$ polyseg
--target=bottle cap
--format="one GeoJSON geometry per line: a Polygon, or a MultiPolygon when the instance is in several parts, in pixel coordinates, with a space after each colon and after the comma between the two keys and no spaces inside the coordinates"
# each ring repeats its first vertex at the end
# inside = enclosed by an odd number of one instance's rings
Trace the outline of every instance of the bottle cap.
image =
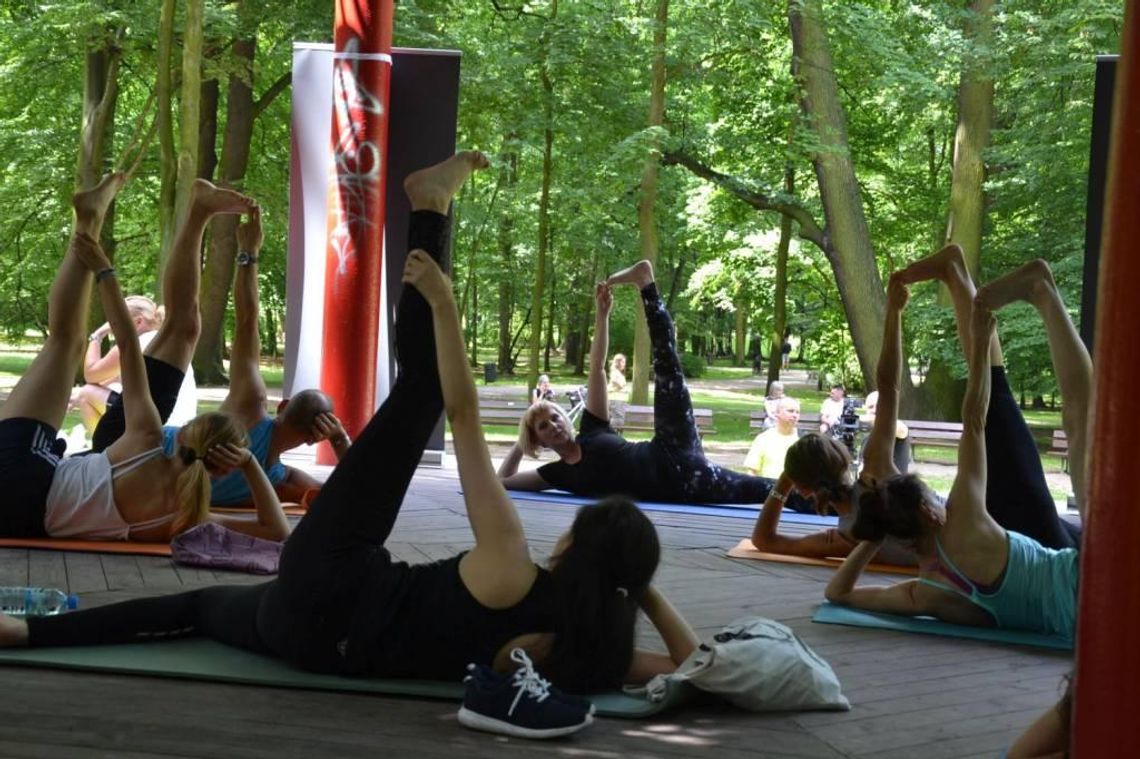
{"type": "Polygon", "coordinates": [[[68,595],[67,598],[66,606],[68,610],[74,610],[78,608],[79,602],[78,596],[74,595],[68,595]]]}

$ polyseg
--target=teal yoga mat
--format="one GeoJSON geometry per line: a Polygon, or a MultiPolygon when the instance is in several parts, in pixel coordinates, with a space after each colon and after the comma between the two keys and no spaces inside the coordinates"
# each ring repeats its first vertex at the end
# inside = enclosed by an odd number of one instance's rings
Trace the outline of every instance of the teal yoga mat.
{"type": "MultiPolygon", "coordinates": [[[[689,504],[667,503],[646,501],[635,501],[636,505],[643,510],[748,519],[755,521],[761,508],[748,505],[689,504]]],[[[530,491],[508,490],[508,495],[515,501],[539,501],[578,506],[596,503],[599,499],[580,496],[559,490],[530,491]]],[[[795,512],[784,508],[779,521],[792,524],[806,524],[824,526],[836,526],[838,522],[837,517],[795,512]]]]}
{"type": "MultiPolygon", "coordinates": [[[[259,655],[203,638],[189,638],[170,641],[126,645],[25,649],[0,649],[0,663],[50,668],[162,677],[290,688],[432,698],[459,701],[463,698],[463,687],[459,682],[357,678],[309,673],[292,667],[276,659],[259,655]]],[[[688,698],[688,687],[671,682],[664,699],[658,702],[651,702],[643,697],[616,692],[591,696],[598,715],[625,718],[649,717],[681,703],[688,698]]]]}
{"type": "Polygon", "coordinates": [[[817,609],[812,622],[872,628],[982,640],[1063,650],[1072,650],[1073,640],[1057,635],[1013,630],[950,624],[928,617],[910,617],[864,611],[825,602],[817,609]]]}

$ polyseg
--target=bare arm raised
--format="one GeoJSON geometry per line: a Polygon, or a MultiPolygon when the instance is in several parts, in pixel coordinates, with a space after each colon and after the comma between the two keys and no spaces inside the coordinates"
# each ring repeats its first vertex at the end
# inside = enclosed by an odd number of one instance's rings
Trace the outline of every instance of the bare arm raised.
{"type": "Polygon", "coordinates": [[[134,326],[110,261],[96,241],[85,233],[75,237],[75,252],[79,259],[95,274],[101,302],[119,349],[121,381],[123,385],[124,409],[127,432],[123,438],[131,438],[136,435],[161,434],[161,422],[159,414],[150,396],[142,350],[138,341],[134,326]]]}
{"type": "Polygon", "coordinates": [[[260,341],[258,322],[259,299],[257,262],[263,239],[259,207],[254,207],[247,220],[237,228],[239,254],[234,294],[235,330],[230,359],[230,389],[221,409],[231,414],[249,427],[264,417],[267,390],[259,369],[260,341]]]}
{"type": "Polygon", "coordinates": [[[609,347],[609,317],[613,302],[611,288],[605,283],[597,283],[595,290],[596,311],[594,335],[590,353],[590,366],[587,384],[586,410],[599,419],[609,420],[609,412],[606,365],[606,359],[609,347]]]}
{"type": "Polygon", "coordinates": [[[890,276],[887,294],[887,312],[885,317],[884,336],[876,374],[876,381],[879,397],[876,415],[868,440],[864,456],[863,473],[876,480],[881,480],[899,473],[892,460],[898,415],[900,374],[902,366],[902,339],[901,316],[909,297],[908,290],[899,274],[895,273],[890,276]]]}

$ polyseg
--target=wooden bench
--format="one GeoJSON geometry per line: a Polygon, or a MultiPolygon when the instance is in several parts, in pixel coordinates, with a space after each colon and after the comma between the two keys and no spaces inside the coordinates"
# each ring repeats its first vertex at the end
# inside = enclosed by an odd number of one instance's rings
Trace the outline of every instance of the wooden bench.
{"type": "Polygon", "coordinates": [[[1054,429],[1052,434],[1048,453],[1059,455],[1061,461],[1062,471],[1067,473],[1069,471],[1068,458],[1068,443],[1066,433],[1060,429],[1054,429]]]}
{"type": "Polygon", "coordinates": [[[963,427],[960,422],[952,422],[932,420],[901,420],[908,428],[912,446],[921,445],[935,447],[957,447],[961,438],[963,427]]]}
{"type": "MultiPolygon", "coordinates": [[[[654,408],[650,406],[628,405],[625,412],[623,431],[654,431],[654,408]]],[[[693,408],[694,421],[699,433],[703,435],[716,433],[712,410],[705,408],[693,408]]]]}
{"type": "Polygon", "coordinates": [[[530,404],[524,401],[520,401],[492,398],[480,398],[479,403],[480,420],[484,424],[494,424],[510,426],[517,426],[530,404]]]}

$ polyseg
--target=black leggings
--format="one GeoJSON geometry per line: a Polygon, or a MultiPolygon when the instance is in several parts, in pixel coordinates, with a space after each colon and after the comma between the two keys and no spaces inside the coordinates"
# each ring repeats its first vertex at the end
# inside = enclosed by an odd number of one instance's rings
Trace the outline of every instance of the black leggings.
{"type": "Polygon", "coordinates": [[[1003,366],[991,367],[991,397],[986,421],[985,436],[988,475],[986,497],[986,509],[1002,527],[1026,535],[1051,548],[1080,548],[1080,529],[1060,517],[1048,488],[1036,444],[1025,422],[1009,384],[1003,366]]]}
{"type": "MultiPolygon", "coordinates": [[[[396,324],[396,348],[400,373],[388,397],[341,460],[284,546],[277,579],[256,586],[218,586],[174,595],[136,600],[58,616],[28,619],[31,646],[47,646],[125,643],[202,634],[224,643],[280,657],[302,668],[327,672],[345,672],[345,643],[357,604],[366,588],[374,589],[391,559],[383,546],[392,529],[408,487],[443,409],[430,307],[417,290],[406,286],[399,301],[396,324]]],[[[421,211],[412,213],[408,249],[422,248],[438,260],[447,249],[448,221],[444,215],[421,211]]],[[[385,600],[369,595],[368,606],[382,606],[385,600]]]]}
{"type": "MultiPolygon", "coordinates": [[[[652,443],[667,464],[673,486],[679,488],[685,500],[691,503],[763,504],[774,483],[772,479],[742,474],[711,463],[706,459],[693,415],[692,403],[678,355],[673,322],[660,297],[655,284],[651,283],[640,291],[650,336],[654,375],[654,435],[652,443]]],[[[796,496],[788,498],[787,507],[796,510],[811,511],[810,503],[796,496]]]]}

